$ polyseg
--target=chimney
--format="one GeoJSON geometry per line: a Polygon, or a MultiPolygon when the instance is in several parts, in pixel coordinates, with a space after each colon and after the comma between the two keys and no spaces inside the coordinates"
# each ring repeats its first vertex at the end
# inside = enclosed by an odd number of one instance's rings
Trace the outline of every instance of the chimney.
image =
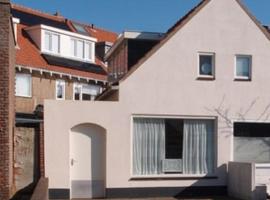
{"type": "Polygon", "coordinates": [[[12,189],[13,185],[13,136],[14,118],[15,114],[14,109],[14,95],[15,87],[14,89],[15,65],[15,42],[12,19],[11,14],[11,4],[9,0],[0,0],[0,64],[0,98],[0,128],[0,193],[0,200],[10,199],[13,193],[12,189]]]}
{"type": "Polygon", "coordinates": [[[54,16],[61,17],[61,15],[59,11],[55,11],[57,12],[55,13],[54,16]]]}

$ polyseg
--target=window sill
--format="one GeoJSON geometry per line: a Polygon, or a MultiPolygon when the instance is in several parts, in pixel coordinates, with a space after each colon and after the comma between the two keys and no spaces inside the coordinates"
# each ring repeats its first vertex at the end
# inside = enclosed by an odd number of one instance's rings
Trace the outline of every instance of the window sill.
{"type": "Polygon", "coordinates": [[[15,95],[15,97],[25,98],[29,99],[33,97],[32,96],[22,95],[15,95]]]}
{"type": "Polygon", "coordinates": [[[184,174],[179,175],[171,174],[166,174],[164,175],[152,175],[146,176],[148,175],[142,176],[133,176],[129,179],[130,181],[135,180],[139,180],[137,181],[144,180],[189,180],[206,179],[216,179],[218,178],[216,174],[197,174],[191,175],[193,174],[188,174],[184,175],[184,174]]]}
{"type": "Polygon", "coordinates": [[[251,81],[251,78],[243,77],[236,77],[235,76],[234,81],[251,81]]]}
{"type": "Polygon", "coordinates": [[[215,80],[215,77],[213,76],[205,76],[201,75],[197,77],[197,80],[215,80]]]}

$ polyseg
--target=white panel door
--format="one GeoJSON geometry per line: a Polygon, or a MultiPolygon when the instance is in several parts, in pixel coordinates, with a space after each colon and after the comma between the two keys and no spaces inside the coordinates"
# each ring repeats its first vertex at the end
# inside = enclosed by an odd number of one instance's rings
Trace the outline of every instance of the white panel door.
{"type": "Polygon", "coordinates": [[[98,132],[94,129],[86,128],[87,127],[82,127],[71,133],[70,139],[70,168],[71,190],[71,198],[91,198],[104,197],[105,193],[104,189],[105,171],[105,164],[104,162],[105,158],[104,143],[105,143],[103,134],[98,132]]]}

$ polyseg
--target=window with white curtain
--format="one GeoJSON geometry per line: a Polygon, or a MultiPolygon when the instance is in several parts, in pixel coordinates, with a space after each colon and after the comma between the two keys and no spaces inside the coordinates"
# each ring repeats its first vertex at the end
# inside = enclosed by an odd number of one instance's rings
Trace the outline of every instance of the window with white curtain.
{"type": "Polygon", "coordinates": [[[47,52],[54,53],[58,53],[56,54],[60,53],[60,35],[55,33],[46,31],[45,34],[45,49],[47,52]]]}
{"type": "Polygon", "coordinates": [[[16,96],[27,97],[31,97],[32,93],[32,81],[31,74],[28,74],[16,73],[16,86],[15,84],[16,89],[15,94],[16,92],[16,96]]]}
{"type": "Polygon", "coordinates": [[[56,99],[59,100],[64,100],[65,98],[65,81],[63,80],[56,80],[56,99]]]}
{"type": "Polygon", "coordinates": [[[74,83],[73,92],[73,99],[76,100],[83,100],[85,101],[94,100],[96,96],[100,93],[100,86],[88,84],[84,84],[74,83]]]}
{"type": "Polygon", "coordinates": [[[92,61],[94,60],[92,53],[93,51],[94,46],[92,42],[76,39],[72,38],[71,41],[71,56],[74,57],[81,59],[92,61]]]}
{"type": "Polygon", "coordinates": [[[214,120],[188,119],[171,119],[149,118],[136,118],[133,119],[133,175],[155,175],[172,173],[181,174],[213,174],[215,169],[215,145],[214,124],[214,120]]]}
{"type": "Polygon", "coordinates": [[[251,65],[252,61],[251,56],[241,55],[237,55],[236,58],[235,75],[236,80],[237,79],[241,79],[250,80],[251,78],[251,65]]]}

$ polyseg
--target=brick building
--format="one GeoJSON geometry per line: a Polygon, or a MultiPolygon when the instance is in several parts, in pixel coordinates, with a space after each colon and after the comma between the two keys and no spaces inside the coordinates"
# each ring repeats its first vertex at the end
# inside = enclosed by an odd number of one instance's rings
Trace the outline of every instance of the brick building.
{"type": "Polygon", "coordinates": [[[13,167],[12,132],[14,121],[14,68],[11,66],[14,66],[15,56],[14,40],[12,24],[10,12],[11,6],[9,0],[0,0],[0,64],[0,117],[0,200],[8,199],[12,194],[13,170],[12,165],[13,167]]]}

